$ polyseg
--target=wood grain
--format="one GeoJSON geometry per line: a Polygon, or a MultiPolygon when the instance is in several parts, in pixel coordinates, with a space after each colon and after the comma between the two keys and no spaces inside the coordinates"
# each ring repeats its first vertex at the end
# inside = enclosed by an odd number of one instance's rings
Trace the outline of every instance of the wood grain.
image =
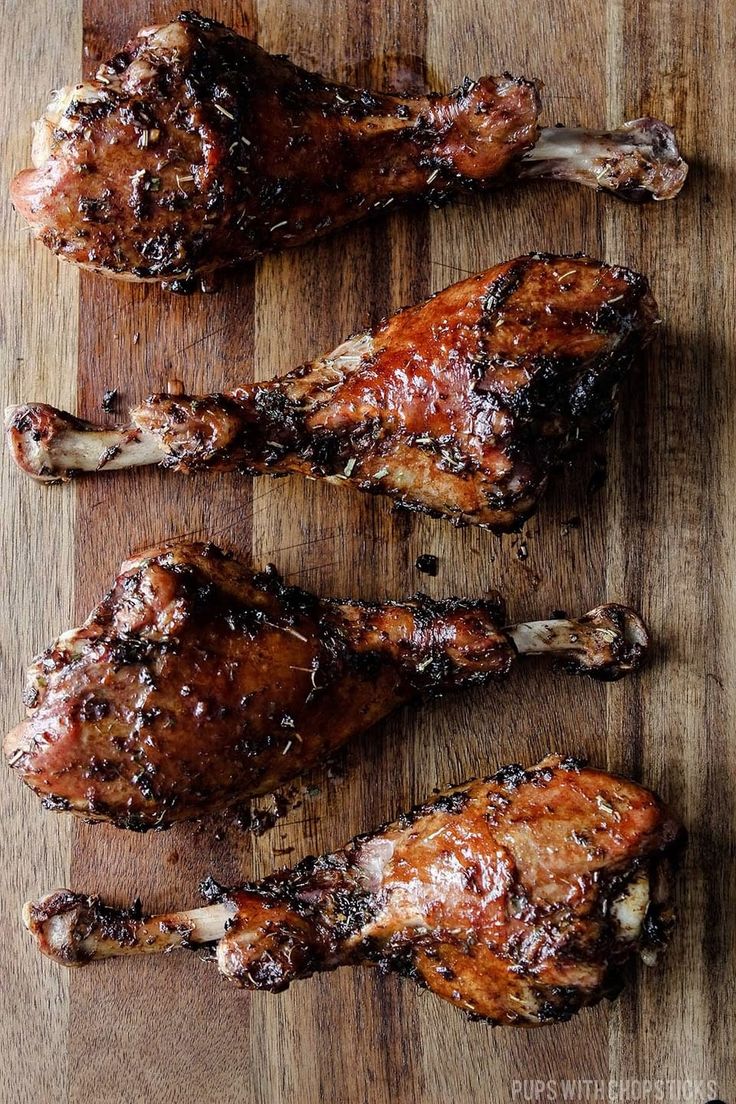
{"type": "MultiPolygon", "coordinates": [[[[736,18],[731,0],[598,0],[520,5],[513,0],[218,0],[202,10],[256,36],[266,48],[337,77],[370,85],[451,87],[465,75],[508,69],[544,79],[545,120],[597,125],[651,112],[674,122],[695,168],[679,201],[639,210],[569,187],[537,184],[433,211],[398,214],[294,253],[267,259],[211,295],[187,299],[76,275],[35,246],[7,210],[2,246],[2,345],[8,401],[38,397],[95,416],[106,388],[118,387],[121,407],[177,375],[195,392],[271,376],[331,347],[347,334],[464,275],[530,249],[584,250],[648,273],[666,320],[660,343],[622,396],[622,412],[606,447],[610,475],[603,490],[589,496],[590,456],[565,478],[521,537],[504,539],[392,513],[384,502],[300,481],[211,476],[185,480],[148,470],[43,491],[2,463],[5,720],[18,719],[22,668],[35,650],[90,609],[128,552],[173,536],[212,537],[257,564],[274,561],[290,580],[324,593],[393,598],[421,588],[435,595],[502,589],[518,616],[587,609],[604,598],[628,601],[644,610],[658,642],[654,661],[642,676],[608,688],[525,667],[505,685],[403,713],[352,745],[332,769],[313,776],[299,806],[262,838],[210,821],[143,838],[50,816],[4,772],[0,913],[5,952],[0,990],[0,1092],[2,1101],[217,1104],[428,1104],[522,1100],[514,1081],[545,1082],[566,1078],[712,1081],[712,1086],[666,1089],[665,1100],[731,1098],[736,1074],[730,1027],[735,985],[733,833],[736,778],[733,626],[736,592],[730,554],[736,513],[733,489],[736,431],[733,151],[728,130],[735,106],[731,64],[736,18]],[[657,786],[683,815],[691,832],[678,935],[659,970],[638,972],[622,1000],[560,1027],[533,1032],[490,1031],[397,979],[349,969],[297,985],[280,997],[236,992],[193,956],[110,964],[68,975],[38,958],[19,926],[22,900],[64,882],[123,901],[139,894],[152,909],[195,902],[199,880],[209,871],[224,882],[254,877],[378,823],[442,785],[510,761],[532,762],[552,748],[580,753],[657,786]],[[421,576],[413,565],[422,551],[440,558],[439,577],[421,576]]],[[[53,7],[53,41],[44,7],[6,3],[5,73],[24,73],[4,85],[6,178],[27,159],[28,124],[52,85],[75,78],[81,58],[88,69],[141,26],[174,14],[173,2],[64,0],[53,7]]]]}
{"type": "MultiPolygon", "coordinates": [[[[53,402],[76,403],[78,280],[74,272],[61,270],[54,258],[40,256],[10,205],[7,188],[10,178],[28,163],[31,125],[39,110],[34,98],[42,98],[66,76],[72,80],[79,70],[82,45],[81,5],[71,0],[53,38],[42,32],[40,14],[27,4],[3,2],[2,72],[16,76],[5,81],[2,92],[3,124],[0,134],[2,166],[0,260],[0,353],[2,357],[3,407],[28,395],[53,395],[53,402]]],[[[50,886],[68,881],[72,826],[59,818],[40,818],[37,802],[2,770],[0,850],[2,956],[0,994],[0,1096],[3,1102],[67,1100],[68,977],[50,976],[37,960],[18,921],[18,904],[43,881],[50,886]]],[[[35,488],[18,479],[8,455],[0,463],[2,636],[0,646],[4,692],[0,705],[3,732],[17,720],[27,658],[67,625],[73,610],[75,501],[58,490],[39,498],[35,488]]]]}

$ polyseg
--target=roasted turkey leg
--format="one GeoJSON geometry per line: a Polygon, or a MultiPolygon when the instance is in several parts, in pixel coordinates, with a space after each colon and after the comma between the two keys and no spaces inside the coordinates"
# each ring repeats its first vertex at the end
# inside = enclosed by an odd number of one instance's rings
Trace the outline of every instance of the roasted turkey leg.
{"type": "Polygon", "coordinates": [[[158,394],[131,411],[128,427],[102,429],[41,404],[12,407],[6,413],[7,437],[16,460],[26,472],[46,482],[78,473],[158,463],[186,472],[202,468],[278,474],[293,472],[389,496],[402,507],[502,531],[515,528],[533,512],[554,468],[592,435],[599,435],[612,419],[617,385],[654,331],[658,310],[643,276],[587,258],[534,255],[508,262],[450,287],[421,305],[400,312],[374,330],[349,339],[331,354],[275,380],[222,394],[197,398],[158,394]]]}
{"type": "Polygon", "coordinates": [[[641,620],[625,607],[606,605],[575,621],[535,622],[504,628],[504,604],[496,595],[481,601],[415,599],[382,605],[319,599],[282,583],[273,570],[256,575],[209,544],[162,549],[125,564],[113,589],[81,628],[63,634],[30,668],[27,693],[28,719],[5,737],[7,759],[48,806],[142,830],[215,811],[251,795],[273,791],[411,699],[506,676],[518,654],[546,654],[567,669],[614,679],[639,665],[648,642],[641,620]]]}
{"type": "Polygon", "coordinates": [[[471,1015],[498,1024],[537,1025],[566,1019],[581,1008],[616,995],[625,980],[624,965],[639,954],[650,965],[666,942],[675,918],[670,898],[670,865],[682,841],[682,830],[655,795],[635,783],[552,756],[531,770],[509,766],[490,778],[451,789],[373,833],[357,837],[343,849],[232,890],[206,883],[210,906],[150,917],[105,905],[99,899],[61,890],[25,907],[24,919],[43,953],[70,967],[110,956],[159,952],[180,946],[214,942],[221,972],[240,986],[280,992],[297,979],[344,965],[370,964],[405,975],[471,1015]]]}
{"type": "Polygon", "coordinates": [[[676,196],[687,174],[670,127],[653,119],[639,119],[610,134],[539,128],[540,97],[535,83],[507,76],[469,80],[449,95],[410,96],[369,92],[336,84],[273,56],[219,24],[189,12],[166,25],[142,31],[88,82],[59,91],[36,127],[32,168],[17,176],[12,187],[13,202],[43,242],[64,259],[122,279],[161,280],[182,291],[197,277],[279,248],[300,245],[398,202],[421,197],[436,203],[461,190],[487,187],[501,179],[544,175],[584,183],[632,200],[676,196]]]}

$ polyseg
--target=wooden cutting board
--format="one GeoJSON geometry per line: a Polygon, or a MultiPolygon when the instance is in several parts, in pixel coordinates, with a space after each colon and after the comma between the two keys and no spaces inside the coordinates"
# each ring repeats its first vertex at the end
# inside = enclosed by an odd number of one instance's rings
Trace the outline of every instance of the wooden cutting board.
{"type": "Polygon", "coordinates": [[[615,429],[607,442],[608,480],[590,494],[591,456],[564,479],[520,538],[504,538],[392,513],[386,502],[299,481],[205,475],[187,480],[152,470],[43,489],[26,480],[2,457],[4,729],[21,717],[22,670],[35,652],[88,613],[129,553],[170,537],[213,538],[258,565],[274,561],[290,581],[324,593],[382,599],[423,589],[435,596],[504,590],[514,617],[584,610],[605,599],[627,601],[645,612],[657,644],[643,675],[610,688],[521,665],[507,684],[399,714],[349,748],[332,772],[314,775],[300,805],[261,838],[231,825],[206,823],[143,837],[46,813],[10,773],[2,770],[0,1054],[1,1101],[216,1104],[427,1104],[562,1099],[561,1079],[613,1080],[619,1094],[632,1079],[678,1082],[650,1100],[733,1100],[734,921],[735,637],[736,289],[734,285],[734,6],[731,0],[542,0],[202,0],[202,9],[310,68],[366,86],[451,87],[470,75],[507,69],[544,79],[545,120],[595,125],[651,113],[673,122],[694,168],[678,201],[639,209],[571,187],[539,184],[458,203],[444,211],[400,213],[300,251],[265,260],[212,295],[185,298],[78,274],[35,245],[6,200],[7,182],[29,159],[29,127],[52,88],[94,69],[138,28],[176,13],[170,1],[6,0],[3,40],[2,337],[5,401],[40,399],[98,418],[104,390],[118,388],[120,409],[178,375],[192,392],[224,388],[286,370],[380,317],[469,273],[529,250],[585,251],[648,273],[667,323],[643,370],[626,387],[615,429]],[[187,954],[65,972],[39,957],[19,922],[22,901],[62,884],[125,902],[139,894],[151,910],[194,904],[205,873],[231,883],[330,847],[410,806],[434,788],[515,760],[530,765],[551,748],[573,752],[640,778],[666,795],[690,828],[691,845],[680,887],[681,924],[659,969],[640,969],[621,1001],[541,1031],[489,1030],[398,979],[352,969],[298,984],[281,996],[238,992],[219,979],[213,966],[187,954]],[[421,552],[440,557],[434,580],[414,568],[421,552]]]}

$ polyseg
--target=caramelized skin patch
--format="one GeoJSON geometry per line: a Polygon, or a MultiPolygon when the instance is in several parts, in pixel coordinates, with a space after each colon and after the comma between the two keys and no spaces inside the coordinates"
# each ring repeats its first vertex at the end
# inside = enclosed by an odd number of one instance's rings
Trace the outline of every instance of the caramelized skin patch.
{"type": "Polygon", "coordinates": [[[638,952],[649,956],[664,943],[673,919],[668,882],[668,856],[681,840],[681,829],[654,794],[635,783],[552,757],[530,772],[516,766],[446,793],[372,834],[357,838],[342,851],[305,861],[260,883],[220,895],[237,910],[217,948],[219,966],[228,977],[249,988],[280,990],[297,978],[337,966],[365,962],[401,972],[467,1012],[500,1024],[536,1024],[566,1019],[582,1007],[616,994],[623,981],[623,964],[638,952]]]}
{"type": "Polygon", "coordinates": [[[506,172],[538,139],[539,96],[535,85],[520,79],[486,77],[450,94],[413,97],[370,92],[333,83],[268,53],[219,24],[192,13],[183,13],[170,24],[142,33],[101,69],[96,79],[62,93],[38,126],[34,168],[21,173],[13,183],[13,201],[45,244],[65,259],[124,279],[165,280],[179,290],[194,276],[247,260],[275,249],[303,244],[398,201],[419,197],[436,201],[459,190],[484,186],[506,172]]]}
{"type": "Polygon", "coordinates": [[[500,600],[434,602],[426,598],[378,605],[322,600],[283,584],[273,570],[256,575],[212,546],[195,545],[155,552],[125,566],[115,586],[82,627],[62,635],[31,667],[26,697],[29,718],[6,737],[5,749],[11,764],[48,805],[142,830],[217,810],[249,795],[272,791],[417,694],[452,688],[505,675],[517,653],[501,626],[504,610],[500,600]]]}
{"type": "MultiPolygon", "coordinates": [[[[399,312],[373,331],[351,339],[329,356],[278,379],[226,394],[199,398],[155,396],[132,412],[132,429],[158,439],[166,465],[185,471],[206,467],[258,473],[293,472],[354,483],[363,491],[388,495],[403,507],[503,531],[515,528],[534,511],[552,470],[587,439],[607,429],[613,414],[616,388],[638,351],[651,339],[658,310],[643,276],[587,258],[533,255],[511,261],[450,287],[419,306],[399,312]]],[[[44,421],[38,432],[54,433],[44,421]]]]}

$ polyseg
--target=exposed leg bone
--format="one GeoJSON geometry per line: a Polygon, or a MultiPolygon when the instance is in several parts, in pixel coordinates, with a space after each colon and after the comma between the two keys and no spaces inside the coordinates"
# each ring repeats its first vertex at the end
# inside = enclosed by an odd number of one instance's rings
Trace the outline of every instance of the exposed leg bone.
{"type": "Polygon", "coordinates": [[[525,154],[517,171],[520,177],[544,177],[577,183],[610,192],[619,198],[634,202],[669,199],[677,195],[684,184],[688,168],[679,153],[674,132],[668,125],[652,118],[642,118],[625,123],[616,130],[608,132],[593,132],[578,128],[547,128],[542,130],[537,144],[525,154]]]}
{"type": "Polygon", "coordinates": [[[58,890],[33,903],[26,903],[23,910],[23,919],[27,928],[36,938],[43,953],[63,965],[80,966],[92,960],[134,954],[162,953],[177,947],[214,942],[222,937],[235,910],[234,904],[225,903],[144,918],[131,909],[118,909],[105,905],[96,897],[73,893],[67,890],[58,890]]]}
{"type": "Polygon", "coordinates": [[[51,483],[69,480],[75,474],[150,465],[161,462],[163,457],[160,445],[153,435],[138,427],[113,427],[108,429],[96,426],[45,404],[27,404],[7,408],[5,416],[7,438],[15,463],[39,482],[51,483]]]}
{"type": "Polygon", "coordinates": [[[563,619],[531,622],[510,626],[507,630],[521,655],[544,655],[552,659],[560,659],[569,670],[591,674],[604,679],[614,680],[639,667],[649,644],[648,633],[641,618],[632,610],[620,605],[610,604],[596,608],[577,620],[563,619]]]}

